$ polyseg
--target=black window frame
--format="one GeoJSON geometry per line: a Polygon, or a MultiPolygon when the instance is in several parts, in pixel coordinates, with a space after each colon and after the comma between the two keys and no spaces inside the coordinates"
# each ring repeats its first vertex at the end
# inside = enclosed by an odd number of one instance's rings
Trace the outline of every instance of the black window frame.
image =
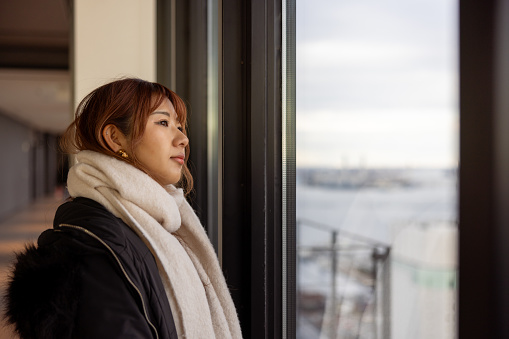
{"type": "Polygon", "coordinates": [[[193,203],[217,250],[221,254],[222,266],[236,306],[245,338],[295,338],[295,119],[283,119],[282,94],[286,94],[287,115],[291,117],[294,97],[294,50],[287,53],[286,74],[282,75],[282,50],[283,8],[287,19],[285,28],[291,35],[285,35],[287,45],[294,47],[294,24],[295,10],[294,1],[283,2],[273,0],[253,1],[231,0],[217,0],[219,23],[219,87],[221,146],[219,159],[221,200],[217,211],[211,211],[206,208],[212,206],[207,173],[210,169],[207,160],[207,68],[207,7],[211,1],[203,0],[157,0],[158,81],[168,85],[186,100],[190,109],[189,123],[191,151],[190,157],[196,188],[193,203]],[[211,214],[220,213],[220,224],[211,228],[207,224],[211,214]],[[286,136],[282,135],[284,121],[286,136]]]}
{"type": "Polygon", "coordinates": [[[459,283],[458,338],[509,338],[509,247],[506,243],[509,239],[509,138],[509,61],[509,2],[502,0],[488,0],[484,1],[460,0],[460,37],[460,153],[459,176],[459,283]]]}

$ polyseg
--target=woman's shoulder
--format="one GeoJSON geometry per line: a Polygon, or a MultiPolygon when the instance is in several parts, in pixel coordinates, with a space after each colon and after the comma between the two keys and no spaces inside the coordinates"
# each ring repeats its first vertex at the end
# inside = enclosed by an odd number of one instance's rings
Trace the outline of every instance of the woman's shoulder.
{"type": "Polygon", "coordinates": [[[131,229],[123,220],[115,216],[103,206],[94,200],[79,197],[65,203],[59,207],[56,213],[54,221],[54,229],[41,234],[38,241],[39,246],[43,246],[54,242],[62,237],[67,237],[81,244],[87,244],[86,249],[95,248],[108,252],[113,251],[119,258],[123,262],[129,267],[133,263],[137,270],[142,270],[147,269],[145,266],[152,263],[153,259],[152,255],[149,249],[136,232],[131,229]]]}
{"type": "Polygon", "coordinates": [[[80,226],[84,227],[106,224],[105,226],[108,227],[116,226],[122,221],[116,217],[101,204],[91,199],[82,197],[77,197],[60,205],[55,214],[54,223],[53,221],[54,228],[58,228],[60,224],[67,224],[80,226]]]}
{"type": "MultiPolygon", "coordinates": [[[[138,242],[137,236],[124,221],[114,215],[101,204],[93,200],[86,198],[78,197],[61,205],[56,211],[53,226],[53,230],[57,230],[72,235],[81,241],[91,243],[91,245],[101,245],[97,242],[98,238],[111,246],[117,251],[121,251],[126,247],[128,243],[138,242]]],[[[39,240],[39,244],[44,243],[44,237],[39,240]]]]}

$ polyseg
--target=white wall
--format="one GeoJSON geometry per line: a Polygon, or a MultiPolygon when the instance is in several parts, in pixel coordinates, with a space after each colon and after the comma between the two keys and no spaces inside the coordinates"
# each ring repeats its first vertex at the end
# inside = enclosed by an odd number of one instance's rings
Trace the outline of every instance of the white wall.
{"type": "Polygon", "coordinates": [[[74,0],[74,37],[73,41],[74,51],[73,59],[74,93],[74,107],[78,104],[81,99],[95,88],[115,78],[126,76],[134,76],[154,82],[156,78],[156,0],[74,0]]]}

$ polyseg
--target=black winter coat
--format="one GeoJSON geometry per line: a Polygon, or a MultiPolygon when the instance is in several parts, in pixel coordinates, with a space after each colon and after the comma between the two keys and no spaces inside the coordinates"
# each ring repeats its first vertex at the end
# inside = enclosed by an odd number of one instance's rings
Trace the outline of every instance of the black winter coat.
{"type": "Polygon", "coordinates": [[[26,338],[177,338],[173,317],[153,255],[141,240],[122,220],[117,218],[95,201],[84,198],[77,198],[60,206],[56,213],[53,229],[47,230],[40,235],[37,246],[29,245],[24,252],[17,255],[12,278],[9,283],[5,299],[7,319],[14,324],[21,337],[26,338]]]}

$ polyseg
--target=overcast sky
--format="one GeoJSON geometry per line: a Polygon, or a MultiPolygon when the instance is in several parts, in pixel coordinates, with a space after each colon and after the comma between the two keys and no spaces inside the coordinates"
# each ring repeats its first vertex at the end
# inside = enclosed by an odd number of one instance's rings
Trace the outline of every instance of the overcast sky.
{"type": "Polygon", "coordinates": [[[297,0],[297,165],[316,167],[449,167],[457,165],[458,111],[457,0],[297,0]]]}

